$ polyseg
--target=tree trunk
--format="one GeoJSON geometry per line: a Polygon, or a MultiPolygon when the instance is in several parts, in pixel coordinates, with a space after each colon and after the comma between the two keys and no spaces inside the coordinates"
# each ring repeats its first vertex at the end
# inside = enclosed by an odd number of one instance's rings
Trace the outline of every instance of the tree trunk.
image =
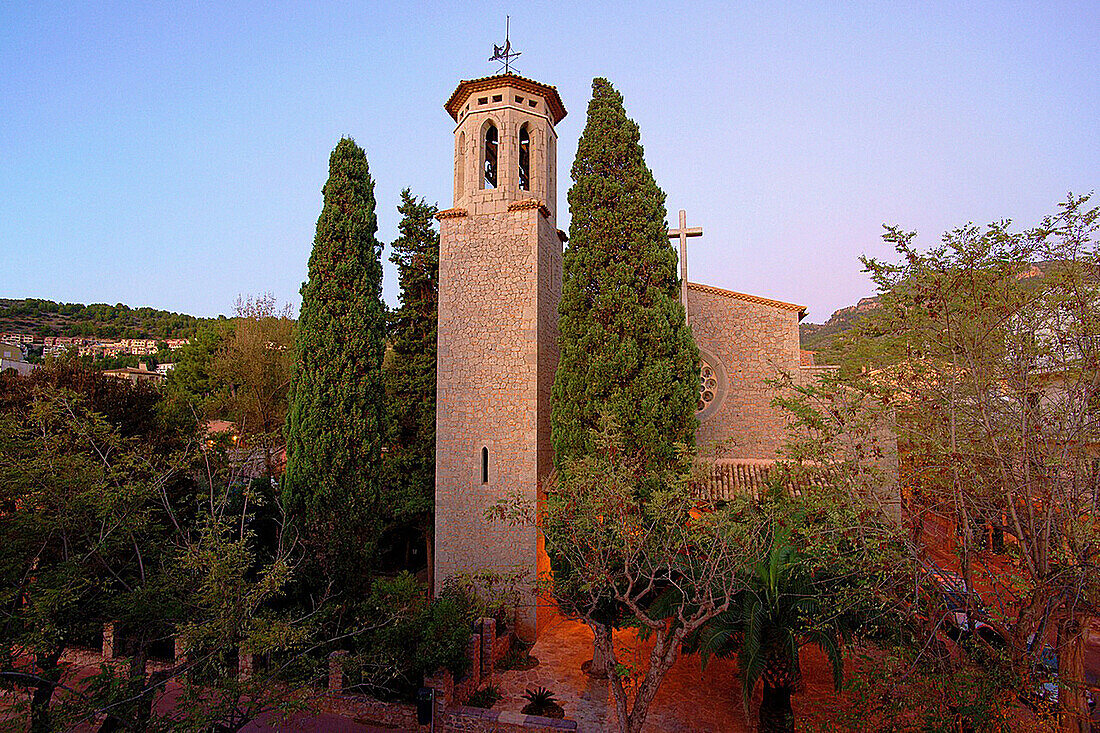
{"type": "Polygon", "coordinates": [[[31,714],[30,729],[31,733],[46,733],[53,730],[50,717],[50,704],[53,694],[60,679],[60,671],[58,664],[63,648],[58,647],[47,655],[36,655],[36,666],[42,680],[36,684],[31,703],[31,714]]]}
{"type": "Polygon", "coordinates": [[[628,712],[626,705],[626,699],[621,680],[616,674],[611,676],[620,730],[626,733],[640,733],[648,713],[648,709],[668,672],[676,662],[683,636],[682,628],[670,634],[665,629],[655,632],[656,642],[650,654],[647,672],[638,688],[628,712]]]}
{"type": "Polygon", "coordinates": [[[593,655],[586,669],[587,674],[594,678],[601,679],[607,679],[611,671],[612,645],[613,641],[611,628],[604,624],[589,622],[594,634],[593,647],[593,655]]]}
{"type": "Polygon", "coordinates": [[[1067,733],[1089,733],[1089,713],[1084,692],[1084,642],[1085,626],[1078,617],[1071,615],[1063,620],[1059,627],[1059,671],[1059,704],[1061,715],[1061,730],[1067,733]]]}
{"type": "Polygon", "coordinates": [[[791,704],[792,690],[790,686],[783,685],[776,687],[770,686],[766,682],[763,686],[763,695],[759,710],[759,733],[791,733],[795,730],[793,710],[791,704]]]}

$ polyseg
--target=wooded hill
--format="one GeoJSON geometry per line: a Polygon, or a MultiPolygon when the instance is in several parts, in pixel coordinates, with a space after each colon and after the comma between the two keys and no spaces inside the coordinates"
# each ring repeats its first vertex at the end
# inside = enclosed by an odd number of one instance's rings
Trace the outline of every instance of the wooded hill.
{"type": "Polygon", "coordinates": [[[0,332],[28,333],[40,336],[76,336],[110,338],[191,338],[202,323],[225,319],[221,315],[216,319],[204,318],[147,307],[134,308],[124,305],[62,303],[41,299],[0,299],[0,332]]]}
{"type": "Polygon", "coordinates": [[[855,327],[865,316],[879,306],[879,296],[861,298],[857,304],[839,309],[823,324],[805,323],[800,324],[801,348],[818,352],[817,362],[824,364],[836,363],[834,349],[840,336],[855,327]]]}

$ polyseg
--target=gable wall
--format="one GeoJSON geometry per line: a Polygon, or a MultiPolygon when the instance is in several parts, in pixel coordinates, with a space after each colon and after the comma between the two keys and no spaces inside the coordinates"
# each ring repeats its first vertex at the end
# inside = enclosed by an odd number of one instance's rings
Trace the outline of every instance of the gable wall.
{"type": "Polygon", "coordinates": [[[725,377],[726,389],[718,408],[704,415],[696,434],[696,443],[705,455],[713,443],[730,440],[730,444],[721,451],[720,458],[773,458],[784,440],[785,420],[781,413],[769,404],[776,393],[766,386],[766,380],[777,376],[781,368],[798,378],[800,367],[800,346],[797,310],[756,302],[697,288],[693,283],[688,292],[689,319],[696,342],[704,356],[717,359],[725,377]]]}

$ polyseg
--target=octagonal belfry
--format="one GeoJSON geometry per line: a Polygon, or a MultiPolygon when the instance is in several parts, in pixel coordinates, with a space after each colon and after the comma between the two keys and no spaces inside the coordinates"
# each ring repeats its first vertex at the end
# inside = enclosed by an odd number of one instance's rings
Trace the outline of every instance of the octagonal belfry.
{"type": "MultiPolygon", "coordinates": [[[[556,124],[567,114],[555,89],[511,73],[461,82],[444,107],[455,121],[454,207],[439,213],[440,237],[437,384],[435,520],[435,591],[440,593],[448,577],[481,571],[524,576],[529,590],[546,560],[535,528],[492,521],[485,514],[499,499],[517,496],[534,506],[538,498],[538,479],[551,471],[550,395],[558,358],[557,310],[561,295],[563,235],[556,227],[556,124]]],[[[517,633],[532,640],[539,629],[534,592],[524,590],[517,613],[517,633]]]]}

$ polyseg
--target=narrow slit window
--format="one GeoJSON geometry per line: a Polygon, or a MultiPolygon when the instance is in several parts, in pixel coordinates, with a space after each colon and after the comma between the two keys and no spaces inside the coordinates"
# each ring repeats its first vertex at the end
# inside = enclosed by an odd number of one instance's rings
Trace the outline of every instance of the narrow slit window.
{"type": "Polygon", "coordinates": [[[489,463],[488,465],[489,458],[487,446],[481,449],[481,483],[486,485],[489,481],[489,463]]]}
{"type": "Polygon", "coordinates": [[[521,190],[530,190],[530,137],[528,124],[523,124],[519,133],[519,186],[521,190]]]}
{"type": "Polygon", "coordinates": [[[498,178],[497,174],[498,168],[498,132],[496,126],[489,122],[484,137],[484,188],[491,189],[496,189],[498,178]]]}

